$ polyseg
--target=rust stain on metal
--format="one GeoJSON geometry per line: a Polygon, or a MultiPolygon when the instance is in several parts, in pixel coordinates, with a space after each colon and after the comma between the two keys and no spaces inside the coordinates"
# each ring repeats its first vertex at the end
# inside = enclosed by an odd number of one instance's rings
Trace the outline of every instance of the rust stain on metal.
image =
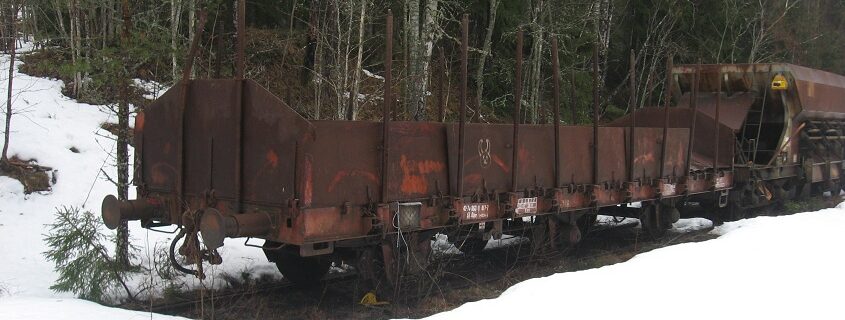
{"type": "Polygon", "coordinates": [[[145,123],[145,117],[144,112],[140,112],[136,115],[135,122],[135,130],[138,131],[143,131],[145,123]]]}
{"type": "Polygon", "coordinates": [[[277,154],[272,150],[268,150],[265,156],[265,158],[267,162],[271,167],[276,168],[278,165],[279,158],[277,154]]]}
{"type": "Polygon", "coordinates": [[[361,170],[351,170],[349,171],[341,171],[337,172],[331,180],[331,182],[328,186],[327,192],[335,192],[337,187],[344,179],[352,177],[362,177],[372,182],[373,183],[377,183],[379,180],[376,174],[368,172],[361,170]]]}
{"type": "Polygon", "coordinates": [[[505,161],[497,155],[492,155],[492,159],[495,164],[504,172],[506,173],[510,172],[510,167],[506,165],[505,161]]]}
{"type": "Polygon", "coordinates": [[[436,172],[442,172],[445,166],[442,162],[438,162],[430,160],[421,160],[423,161],[410,160],[403,154],[400,158],[400,164],[403,175],[401,185],[400,187],[402,192],[408,194],[425,194],[430,190],[425,175],[436,172]]]}
{"type": "Polygon", "coordinates": [[[303,176],[304,182],[302,197],[303,205],[308,206],[312,203],[313,195],[313,179],[312,158],[308,155],[305,159],[303,168],[304,178],[303,176]]]}

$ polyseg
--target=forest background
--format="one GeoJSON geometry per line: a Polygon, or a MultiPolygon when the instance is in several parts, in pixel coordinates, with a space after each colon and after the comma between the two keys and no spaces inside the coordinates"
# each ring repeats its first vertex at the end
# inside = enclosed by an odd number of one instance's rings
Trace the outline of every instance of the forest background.
{"type": "MultiPolygon", "coordinates": [[[[612,120],[634,106],[662,105],[667,56],[673,56],[675,64],[787,62],[844,74],[845,68],[845,1],[823,0],[687,0],[582,0],[578,1],[544,0],[521,1],[509,0],[325,0],[301,1],[247,0],[246,5],[246,77],[258,81],[307,119],[348,119],[379,120],[383,89],[385,25],[388,8],[394,13],[394,90],[398,102],[394,116],[396,120],[437,120],[441,93],[447,121],[457,118],[461,16],[466,12],[470,20],[468,109],[473,120],[484,122],[510,121],[515,84],[523,87],[524,123],[548,122],[552,85],[550,39],[557,38],[565,106],[568,110],[570,88],[573,84],[579,123],[590,122],[593,50],[598,52],[602,121],[612,120]],[[525,32],[523,83],[514,84],[516,30],[525,32]],[[630,87],[631,56],[634,61],[634,87],[630,87]]],[[[124,99],[142,108],[146,102],[121,89],[134,78],[172,85],[180,78],[192,37],[202,28],[197,59],[190,75],[195,78],[232,77],[234,66],[236,1],[208,0],[6,0],[2,8],[2,36],[9,41],[13,32],[33,40],[39,49],[23,57],[23,72],[65,80],[65,93],[86,103],[109,104],[124,99]],[[208,17],[203,25],[199,25],[203,13],[208,17]]]]}

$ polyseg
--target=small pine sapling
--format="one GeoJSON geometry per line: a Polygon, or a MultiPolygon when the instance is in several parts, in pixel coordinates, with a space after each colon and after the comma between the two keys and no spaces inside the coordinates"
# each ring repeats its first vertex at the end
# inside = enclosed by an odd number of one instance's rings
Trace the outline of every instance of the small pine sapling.
{"type": "MultiPolygon", "coordinates": [[[[57,209],[54,222],[48,225],[49,230],[44,239],[49,248],[44,254],[48,261],[52,261],[59,276],[55,284],[50,287],[53,291],[62,292],[72,292],[84,299],[101,302],[113,291],[123,289],[129,299],[134,300],[135,296],[131,291],[126,282],[127,273],[136,270],[137,266],[124,267],[109,253],[105,244],[114,242],[116,237],[100,232],[101,220],[89,211],[82,211],[77,207],[63,207],[57,209]]],[[[131,251],[138,251],[133,247],[131,251]]]]}

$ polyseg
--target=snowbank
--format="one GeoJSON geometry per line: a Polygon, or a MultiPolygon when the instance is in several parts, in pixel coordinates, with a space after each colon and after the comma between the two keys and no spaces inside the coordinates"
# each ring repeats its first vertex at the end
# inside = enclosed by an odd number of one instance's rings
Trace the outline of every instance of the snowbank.
{"type": "Polygon", "coordinates": [[[161,320],[174,319],[187,319],[180,317],[175,317],[145,312],[133,311],[117,308],[106,307],[92,302],[78,299],[21,298],[0,299],[0,319],[9,320],[22,320],[45,319],[60,320],[69,319],[124,319],[128,320],[137,319],[161,320]]]}
{"type": "MultiPolygon", "coordinates": [[[[79,103],[61,94],[63,84],[60,80],[38,78],[19,73],[17,69],[22,63],[18,60],[15,64],[16,69],[13,89],[13,112],[9,155],[26,159],[36,159],[38,163],[55,169],[56,182],[51,193],[25,195],[19,181],[0,176],[0,243],[4,244],[0,253],[0,297],[71,298],[73,294],[52,292],[49,288],[57,277],[50,262],[46,262],[42,254],[47,249],[42,239],[48,230],[44,225],[52,222],[56,208],[63,206],[78,206],[99,216],[101,199],[105,196],[115,192],[115,187],[105,177],[116,177],[115,160],[109,155],[115,147],[114,136],[99,127],[102,122],[117,122],[104,106],[79,103]]],[[[209,269],[213,274],[230,273],[239,276],[242,271],[256,276],[266,273],[281,277],[274,265],[268,262],[260,249],[243,246],[243,239],[227,239],[226,244],[220,251],[224,259],[224,264],[209,269]]],[[[139,263],[148,267],[157,252],[165,249],[173,235],[154,232],[141,228],[137,221],[129,224],[133,243],[140,246],[139,263]]],[[[138,274],[130,281],[137,288],[153,285],[153,295],[165,286],[155,274],[138,274]]],[[[210,276],[203,284],[191,277],[182,277],[175,282],[187,288],[200,286],[219,287],[226,285],[218,276],[210,276]]],[[[0,96],[4,97],[1,104],[4,111],[7,91],[6,81],[9,65],[9,55],[0,55],[0,96]]],[[[161,87],[147,82],[137,81],[138,85],[148,88],[161,87]]],[[[4,113],[0,111],[0,124],[5,122],[4,113]]],[[[130,188],[130,198],[134,197],[134,188],[130,188]]]]}
{"type": "Polygon", "coordinates": [[[654,319],[844,319],[845,311],[839,304],[845,295],[845,252],[842,248],[845,236],[841,229],[845,222],[845,209],[838,208],[780,217],[761,217],[724,224],[711,231],[721,237],[710,241],[674,245],[638,255],[627,262],[600,268],[528,280],[509,288],[498,298],[468,303],[454,310],[434,315],[428,319],[469,319],[556,318],[617,319],[621,318],[654,319]]]}

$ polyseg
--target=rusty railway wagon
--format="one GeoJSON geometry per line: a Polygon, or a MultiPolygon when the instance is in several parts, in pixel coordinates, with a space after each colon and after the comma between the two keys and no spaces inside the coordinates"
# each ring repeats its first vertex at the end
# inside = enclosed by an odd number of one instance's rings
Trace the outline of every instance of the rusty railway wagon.
{"type": "MultiPolygon", "coordinates": [[[[682,215],[714,215],[719,219],[738,219],[747,209],[813,193],[840,190],[845,122],[845,77],[789,64],[715,65],[686,65],[669,68],[669,106],[640,108],[620,119],[598,126],[599,97],[594,93],[593,125],[561,125],[559,112],[554,109],[554,124],[521,124],[517,104],[513,124],[467,123],[464,109],[466,98],[466,46],[462,50],[462,86],[460,114],[457,122],[417,122],[391,121],[390,59],[385,66],[384,121],[306,120],[259,84],[247,79],[190,80],[186,77],[136,117],[135,129],[137,200],[120,201],[111,195],[103,200],[102,215],[107,227],[114,228],[124,221],[139,220],[147,228],[177,224],[181,230],[171,246],[171,259],[178,240],[186,238],[178,252],[198,266],[191,270],[172,260],[180,270],[202,276],[202,262],[222,263],[218,250],[227,238],[249,237],[264,239],[263,250],[287,278],[300,284],[315,281],[325,274],[331,261],[340,259],[357,267],[361,274],[375,279],[380,274],[394,282],[401,274],[424,268],[434,233],[444,233],[465,252],[480,251],[488,239],[525,231],[535,249],[562,248],[575,244],[598,214],[641,218],[642,228],[657,237],[682,215]]],[[[559,106],[557,60],[553,56],[555,104],[559,106]]],[[[521,75],[521,32],[518,41],[516,77],[521,75]]]]}

